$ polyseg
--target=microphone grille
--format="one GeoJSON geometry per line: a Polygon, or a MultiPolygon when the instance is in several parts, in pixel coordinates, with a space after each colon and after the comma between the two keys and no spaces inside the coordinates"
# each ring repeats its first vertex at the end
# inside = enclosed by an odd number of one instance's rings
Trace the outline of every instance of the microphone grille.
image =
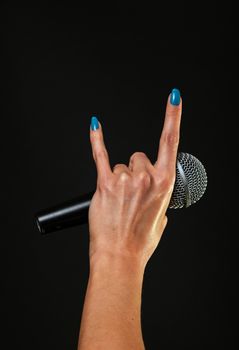
{"type": "Polygon", "coordinates": [[[179,152],[177,156],[176,178],[174,188],[170,202],[169,207],[175,209],[180,208],[187,207],[196,202],[202,197],[206,189],[207,185],[207,176],[206,171],[203,165],[196,157],[192,155],[187,153],[179,152]]]}

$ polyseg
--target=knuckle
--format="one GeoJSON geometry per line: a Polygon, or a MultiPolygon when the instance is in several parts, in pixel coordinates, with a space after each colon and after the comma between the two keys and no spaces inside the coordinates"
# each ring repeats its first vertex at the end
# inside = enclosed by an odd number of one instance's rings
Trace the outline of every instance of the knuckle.
{"type": "Polygon", "coordinates": [[[178,106],[174,105],[173,108],[168,109],[170,110],[167,110],[166,114],[168,118],[176,119],[174,118],[177,117],[179,108],[178,106]]]}
{"type": "Polygon", "coordinates": [[[95,151],[95,155],[96,159],[101,159],[109,156],[108,155],[108,154],[106,150],[104,149],[99,149],[95,151]]]}
{"type": "Polygon", "coordinates": [[[123,164],[115,164],[113,168],[113,170],[117,169],[118,168],[122,168],[122,169],[127,167],[123,164]]]}
{"type": "Polygon", "coordinates": [[[180,117],[182,108],[181,102],[179,105],[174,105],[173,107],[171,106],[168,108],[167,109],[166,113],[167,117],[174,119],[180,117]]]}
{"type": "Polygon", "coordinates": [[[167,132],[163,133],[161,139],[161,143],[166,144],[172,147],[178,147],[179,141],[179,133],[177,132],[168,132],[166,133],[167,132]]]}
{"type": "Polygon", "coordinates": [[[118,181],[122,183],[128,182],[130,180],[130,176],[127,172],[123,171],[119,174],[118,179],[118,181]]]}
{"type": "Polygon", "coordinates": [[[131,161],[135,160],[134,159],[134,158],[143,157],[147,157],[145,153],[143,152],[135,152],[131,155],[130,160],[131,161]]]}
{"type": "Polygon", "coordinates": [[[100,192],[104,192],[109,193],[112,191],[112,187],[110,181],[101,180],[101,182],[100,180],[97,184],[97,187],[100,192]]]}
{"type": "Polygon", "coordinates": [[[171,180],[169,178],[165,177],[162,179],[161,180],[161,184],[160,184],[162,189],[164,190],[168,190],[170,188],[171,184],[171,180]]]}
{"type": "Polygon", "coordinates": [[[158,187],[164,192],[171,192],[173,189],[174,183],[174,179],[173,177],[168,175],[169,174],[161,174],[161,176],[155,179],[157,180],[155,180],[157,187],[158,187]]]}
{"type": "Polygon", "coordinates": [[[145,186],[149,186],[151,182],[151,178],[149,173],[145,171],[141,171],[141,172],[137,174],[136,180],[136,184],[140,184],[142,187],[142,185],[145,186]]]}

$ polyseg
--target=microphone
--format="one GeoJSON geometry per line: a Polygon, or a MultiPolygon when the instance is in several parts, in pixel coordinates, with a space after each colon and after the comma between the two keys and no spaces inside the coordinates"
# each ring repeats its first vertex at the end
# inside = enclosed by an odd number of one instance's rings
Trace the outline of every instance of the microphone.
{"type": "MultiPolygon", "coordinates": [[[[195,203],[203,196],[207,186],[207,176],[206,171],[202,163],[194,156],[190,154],[182,152],[179,152],[177,156],[176,169],[176,177],[173,191],[169,205],[169,208],[175,209],[182,208],[186,208],[195,203]]],[[[46,209],[42,210],[35,214],[37,226],[41,234],[45,234],[71,227],[87,223],[88,221],[88,212],[91,200],[95,192],[94,190],[90,192],[46,209]]]]}

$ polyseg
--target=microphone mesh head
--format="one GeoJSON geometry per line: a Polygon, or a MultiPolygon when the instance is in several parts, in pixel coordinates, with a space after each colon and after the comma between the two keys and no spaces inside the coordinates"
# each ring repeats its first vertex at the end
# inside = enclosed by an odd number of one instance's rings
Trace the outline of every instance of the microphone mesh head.
{"type": "Polygon", "coordinates": [[[170,202],[169,207],[174,209],[186,207],[191,205],[198,201],[203,195],[206,189],[207,185],[207,175],[204,167],[200,161],[192,155],[187,153],[179,152],[177,158],[176,178],[174,188],[170,202]]]}

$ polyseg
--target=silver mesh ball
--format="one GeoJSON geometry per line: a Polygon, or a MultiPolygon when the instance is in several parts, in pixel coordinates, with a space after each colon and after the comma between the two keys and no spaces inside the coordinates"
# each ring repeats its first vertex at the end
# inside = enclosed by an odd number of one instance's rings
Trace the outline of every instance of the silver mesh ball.
{"type": "Polygon", "coordinates": [[[174,188],[169,206],[169,208],[173,208],[175,209],[180,208],[187,207],[196,202],[202,197],[206,189],[207,185],[207,175],[204,167],[200,161],[196,157],[192,155],[187,153],[179,152],[177,157],[176,178],[174,188]]]}

